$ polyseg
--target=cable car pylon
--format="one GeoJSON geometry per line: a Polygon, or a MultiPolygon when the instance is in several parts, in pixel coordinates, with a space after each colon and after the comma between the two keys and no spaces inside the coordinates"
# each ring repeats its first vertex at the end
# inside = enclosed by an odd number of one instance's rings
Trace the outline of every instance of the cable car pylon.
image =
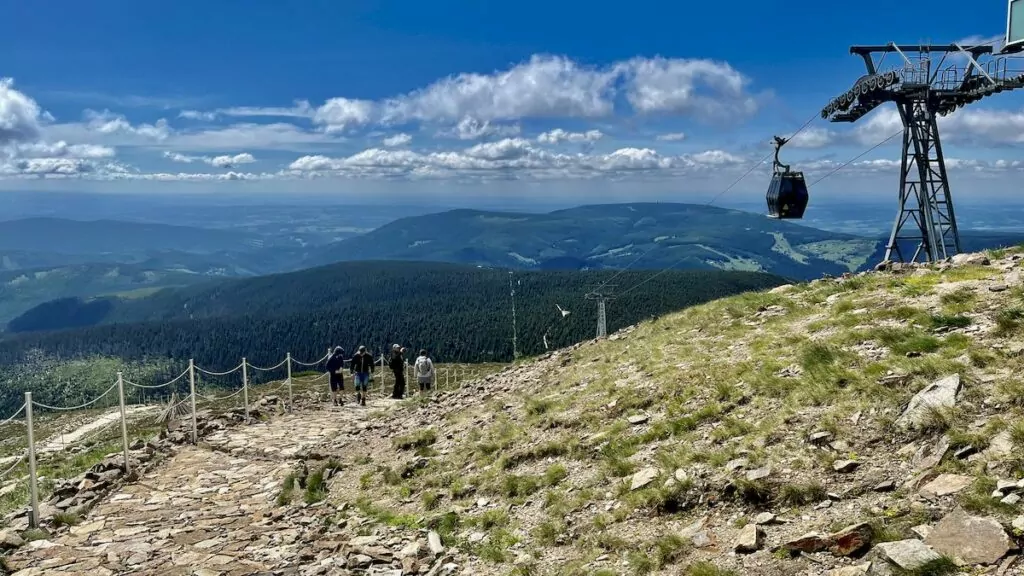
{"type": "Polygon", "coordinates": [[[992,45],[897,45],[891,42],[883,46],[852,46],[849,53],[861,56],[866,66],[867,74],[859,78],[850,89],[833,99],[821,112],[821,117],[832,122],[854,122],[886,102],[896,103],[904,128],[899,193],[899,207],[886,248],[884,261],[923,262],[943,260],[960,252],[960,240],[936,118],[990,95],[1024,86],[1024,74],[1008,70],[1005,57],[989,59],[984,66],[978,60],[993,53],[992,45]],[[897,53],[902,60],[901,66],[885,71],[878,70],[885,55],[897,53]],[[967,66],[944,63],[953,54],[967,57],[967,66]],[[912,246],[914,251],[908,260],[903,253],[912,246]],[[882,54],[876,64],[874,54],[882,54]],[[936,63],[932,54],[941,56],[936,63]]]}

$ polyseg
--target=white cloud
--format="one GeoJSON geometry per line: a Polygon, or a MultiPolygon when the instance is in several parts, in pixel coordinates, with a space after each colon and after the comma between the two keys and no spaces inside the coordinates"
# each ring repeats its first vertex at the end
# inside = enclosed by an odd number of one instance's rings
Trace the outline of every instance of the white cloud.
{"type": "Polygon", "coordinates": [[[23,142],[36,140],[39,136],[41,120],[44,118],[43,113],[38,105],[34,100],[23,93],[13,88],[13,78],[0,78],[0,145],[16,142],[23,142]]]}
{"type": "Polygon", "coordinates": [[[540,134],[537,138],[538,142],[549,144],[557,144],[562,142],[579,143],[592,143],[602,138],[604,134],[598,130],[591,130],[584,132],[569,132],[559,128],[540,134]]]}
{"type": "Polygon", "coordinates": [[[298,172],[327,172],[350,177],[419,177],[427,175],[459,175],[486,179],[500,174],[504,177],[520,179],[539,178],[582,178],[631,173],[662,173],[668,175],[737,166],[747,159],[721,151],[709,151],[698,154],[675,156],[665,156],[650,148],[624,148],[605,154],[571,154],[557,153],[536,147],[532,141],[521,138],[507,138],[500,141],[481,143],[462,150],[424,153],[405,150],[392,151],[381,149],[369,149],[347,157],[333,158],[322,155],[304,156],[294,161],[288,169],[298,172]]]}
{"type": "Polygon", "coordinates": [[[241,153],[234,155],[225,155],[213,157],[207,156],[191,156],[173,152],[165,151],[163,156],[174,162],[186,163],[201,162],[219,168],[230,168],[242,164],[252,163],[256,161],[253,155],[249,153],[241,153]]]}
{"type": "Polygon", "coordinates": [[[89,109],[85,111],[86,125],[87,129],[99,134],[110,135],[126,134],[139,136],[146,139],[158,141],[166,139],[170,135],[171,130],[166,119],[160,119],[154,124],[146,124],[132,125],[124,115],[111,113],[108,109],[101,112],[89,109]]]}
{"type": "Polygon", "coordinates": [[[374,112],[374,105],[371,101],[343,98],[331,98],[316,110],[312,117],[314,123],[323,126],[327,133],[340,132],[352,127],[368,124],[371,120],[374,112]]]}
{"type": "Polygon", "coordinates": [[[685,139],[686,135],[680,131],[676,133],[666,133],[658,135],[656,139],[660,141],[681,141],[685,139]]]}
{"type": "Polygon", "coordinates": [[[205,121],[209,122],[217,119],[218,115],[216,111],[183,110],[179,114],[179,118],[205,121]]]}
{"type": "Polygon", "coordinates": [[[210,111],[184,110],[179,113],[179,117],[194,120],[213,121],[222,116],[233,117],[280,117],[303,118],[312,118],[315,112],[308,100],[296,100],[292,107],[271,107],[241,106],[222,108],[210,111]]]}
{"type": "Polygon", "coordinates": [[[408,134],[404,133],[400,133],[389,137],[384,138],[382,142],[385,147],[394,147],[407,145],[412,141],[412,137],[408,134]]]}
{"type": "Polygon", "coordinates": [[[9,146],[6,150],[8,157],[35,158],[66,158],[97,159],[114,157],[116,153],[115,149],[109,147],[90,144],[80,144],[70,145],[63,141],[59,141],[55,143],[40,142],[20,144],[9,146]]]}
{"type": "Polygon", "coordinates": [[[626,96],[635,111],[642,113],[669,113],[694,115],[698,118],[744,116],[751,114],[757,110],[757,100],[746,93],[746,86],[750,81],[727,63],[702,59],[669,59],[656,57],[651,59],[643,58],[634,58],[615,67],[626,77],[626,96]]]}
{"type": "Polygon", "coordinates": [[[447,137],[452,137],[462,140],[474,140],[492,137],[506,137],[518,135],[521,131],[521,127],[517,124],[509,125],[493,124],[488,121],[482,122],[472,117],[467,116],[460,120],[457,125],[452,128],[438,132],[436,136],[447,137]]]}

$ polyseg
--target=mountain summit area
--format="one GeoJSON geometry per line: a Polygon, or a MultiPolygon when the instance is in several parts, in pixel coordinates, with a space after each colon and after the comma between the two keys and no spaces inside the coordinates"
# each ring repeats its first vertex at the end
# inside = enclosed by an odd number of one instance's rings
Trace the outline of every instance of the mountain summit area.
{"type": "Polygon", "coordinates": [[[330,409],[322,402],[254,424],[205,430],[198,446],[179,446],[135,483],[126,483],[66,527],[55,528],[4,558],[16,574],[114,573],[271,574],[596,574],[775,575],[1024,574],[1018,555],[1024,534],[1024,365],[1024,250],[960,255],[936,266],[890,264],[885,270],[735,295],[622,329],[607,338],[576,344],[425,397],[395,402],[375,396],[369,408],[330,409]]]}

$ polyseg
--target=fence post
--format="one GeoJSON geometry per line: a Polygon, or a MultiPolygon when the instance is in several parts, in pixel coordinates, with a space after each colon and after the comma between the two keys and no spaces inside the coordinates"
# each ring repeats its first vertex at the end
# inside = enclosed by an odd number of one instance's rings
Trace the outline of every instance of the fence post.
{"type": "Polygon", "coordinates": [[[29,526],[32,528],[38,528],[39,524],[39,513],[35,450],[34,441],[33,414],[33,402],[31,392],[25,392],[26,421],[28,441],[29,471],[29,480],[30,502],[31,508],[29,518],[29,526]]]}
{"type": "Polygon", "coordinates": [[[191,398],[191,409],[192,413],[191,417],[192,421],[192,442],[195,446],[197,443],[197,426],[196,403],[195,373],[194,368],[194,360],[190,358],[189,365],[189,375],[191,398]]]}
{"type": "Polygon", "coordinates": [[[249,408],[248,389],[247,366],[247,360],[243,356],[242,363],[243,385],[243,391],[245,415],[245,422],[249,424],[249,408]]]}
{"type": "Polygon", "coordinates": [[[288,408],[289,412],[293,411],[293,397],[292,374],[292,365],[290,352],[288,352],[286,357],[287,371],[287,377],[288,391],[289,397],[288,408]]]}
{"type": "Polygon", "coordinates": [[[446,389],[450,389],[450,371],[448,367],[446,367],[445,374],[446,376],[445,381],[445,385],[446,389]]]}
{"type": "Polygon", "coordinates": [[[127,475],[130,471],[128,438],[127,434],[126,417],[123,382],[123,377],[122,372],[117,372],[117,381],[121,419],[121,427],[123,448],[125,463],[125,474],[127,475]]]}

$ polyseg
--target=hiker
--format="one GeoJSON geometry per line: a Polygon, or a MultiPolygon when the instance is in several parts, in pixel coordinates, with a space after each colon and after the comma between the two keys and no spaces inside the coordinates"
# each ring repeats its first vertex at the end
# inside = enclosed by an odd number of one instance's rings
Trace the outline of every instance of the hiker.
{"type": "Polygon", "coordinates": [[[431,389],[434,375],[434,366],[425,349],[421,349],[418,357],[415,362],[414,369],[418,380],[419,388],[421,394],[431,389]]]}
{"type": "Polygon", "coordinates": [[[335,406],[339,406],[344,404],[343,393],[343,381],[344,351],[341,346],[336,346],[326,363],[326,369],[329,374],[330,387],[332,400],[335,406]]]}
{"type": "Polygon", "coordinates": [[[406,364],[404,354],[406,349],[398,344],[394,344],[392,348],[392,353],[389,362],[389,366],[393,373],[395,378],[395,382],[392,395],[392,399],[403,399],[406,387],[405,376],[405,368],[406,364]]]}
{"type": "Polygon", "coordinates": [[[356,393],[356,401],[358,405],[366,406],[366,395],[368,391],[370,375],[374,370],[375,366],[373,357],[367,352],[365,346],[360,346],[356,354],[352,357],[350,369],[354,376],[354,386],[356,393]]]}

